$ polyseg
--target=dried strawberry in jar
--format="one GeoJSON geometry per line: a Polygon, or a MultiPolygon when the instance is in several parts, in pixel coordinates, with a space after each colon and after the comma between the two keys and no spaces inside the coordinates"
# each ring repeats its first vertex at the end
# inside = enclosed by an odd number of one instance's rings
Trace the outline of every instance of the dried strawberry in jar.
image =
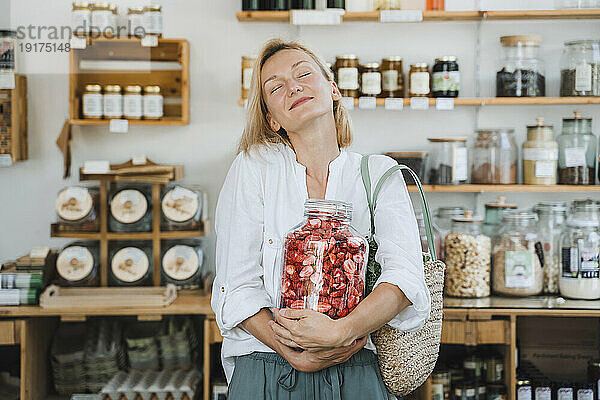
{"type": "Polygon", "coordinates": [[[309,309],[324,313],[335,319],[348,315],[364,297],[365,277],[368,254],[368,244],[365,238],[361,237],[351,225],[352,205],[346,202],[315,199],[308,199],[305,203],[304,218],[302,222],[290,230],[285,239],[280,298],[279,304],[281,308],[309,309]]]}

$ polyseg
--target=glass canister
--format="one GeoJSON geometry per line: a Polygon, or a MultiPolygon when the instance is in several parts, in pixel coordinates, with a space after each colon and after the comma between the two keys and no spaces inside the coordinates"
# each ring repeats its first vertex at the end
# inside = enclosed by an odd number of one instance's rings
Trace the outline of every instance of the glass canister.
{"type": "Polygon", "coordinates": [[[120,184],[114,189],[109,196],[109,207],[110,211],[108,225],[110,231],[117,232],[146,232],[151,231],[152,225],[152,208],[151,189],[150,185],[138,184],[120,184]]]}
{"type": "Polygon", "coordinates": [[[542,39],[540,35],[517,35],[515,36],[504,36],[500,38],[502,49],[503,58],[501,68],[497,73],[496,86],[497,97],[534,97],[545,96],[545,81],[543,61],[539,57],[539,49],[542,39]]]}
{"type": "Polygon", "coordinates": [[[567,227],[561,238],[562,246],[562,274],[560,280],[560,294],[565,297],[590,300],[600,299],[600,271],[599,267],[600,237],[598,233],[599,221],[592,219],[576,219],[568,218],[567,227]]]}
{"type": "Polygon", "coordinates": [[[123,117],[123,97],[121,93],[121,86],[117,85],[107,85],[104,87],[103,104],[103,114],[105,118],[110,119],[119,119],[123,117]]]}
{"type": "Polygon", "coordinates": [[[578,40],[564,43],[561,61],[561,86],[560,93],[561,97],[572,96],[600,96],[600,40],[578,40]]]}
{"type": "Polygon", "coordinates": [[[99,282],[99,277],[98,273],[100,260],[99,249],[99,243],[95,241],[77,241],[69,244],[62,249],[56,260],[56,269],[58,277],[56,283],[60,286],[97,286],[99,282]]]}
{"type": "Polygon", "coordinates": [[[162,37],[163,31],[163,19],[162,6],[157,4],[153,4],[144,7],[143,12],[143,19],[144,23],[145,35],[152,35],[162,37]]]}
{"type": "Polygon", "coordinates": [[[456,217],[463,217],[465,210],[463,207],[441,207],[435,211],[433,224],[437,255],[438,259],[443,260],[445,259],[444,244],[445,238],[451,230],[452,226],[452,219],[456,217]]]}
{"type": "Polygon", "coordinates": [[[502,225],[498,234],[494,239],[493,254],[493,293],[515,296],[526,296],[537,295],[542,292],[544,280],[541,259],[541,245],[538,238],[536,214],[530,211],[513,210],[502,215],[502,225]]]}
{"type": "Polygon", "coordinates": [[[161,284],[164,285],[171,283],[175,284],[179,289],[195,289],[203,286],[204,270],[204,254],[199,240],[176,240],[172,241],[167,241],[162,244],[161,257],[161,284]]]}
{"type": "Polygon", "coordinates": [[[430,85],[431,77],[428,67],[428,63],[418,63],[410,65],[409,78],[409,97],[429,97],[431,93],[431,89],[430,85]]]}
{"type": "Polygon", "coordinates": [[[467,182],[468,176],[468,153],[466,145],[467,137],[449,137],[445,138],[428,138],[428,141],[433,144],[429,177],[429,183],[434,185],[453,184],[462,184],[467,182]]]}
{"type": "Polygon", "coordinates": [[[143,106],[143,113],[144,119],[149,119],[154,120],[162,118],[164,114],[163,106],[164,100],[163,96],[161,92],[160,86],[153,85],[155,86],[148,86],[144,87],[143,106]]]}
{"type": "Polygon", "coordinates": [[[170,184],[165,187],[163,191],[161,203],[162,216],[161,223],[161,229],[169,231],[180,230],[198,230],[202,228],[203,193],[200,189],[190,186],[185,186],[174,184],[170,184]]]}
{"type": "Polygon", "coordinates": [[[460,85],[460,74],[456,56],[445,56],[440,58],[436,58],[432,71],[432,97],[438,98],[439,97],[449,97],[453,98],[458,97],[460,85]]]}
{"type": "Polygon", "coordinates": [[[394,56],[392,57],[383,58],[381,64],[382,86],[381,97],[390,98],[404,98],[404,86],[405,78],[403,68],[403,59],[399,56],[394,56]]]}
{"type": "Polygon", "coordinates": [[[151,286],[153,282],[153,268],[152,245],[150,241],[122,241],[118,242],[111,242],[109,245],[109,285],[114,286],[151,286]]]}
{"type": "Polygon", "coordinates": [[[88,2],[72,2],[71,26],[74,35],[83,36],[87,35],[90,31],[91,21],[91,10],[90,6],[88,2]]]}
{"type": "Polygon", "coordinates": [[[144,7],[133,7],[128,9],[128,33],[129,37],[135,37],[139,38],[143,37],[145,32],[144,23],[144,7]]]}
{"type": "Polygon", "coordinates": [[[58,194],[56,200],[55,207],[58,218],[59,231],[88,231],[93,232],[99,230],[99,189],[96,187],[85,187],[73,186],[62,189],[58,194]]]}
{"type": "Polygon", "coordinates": [[[561,238],[568,211],[567,204],[563,202],[544,201],[537,204],[534,209],[538,216],[538,229],[539,237],[543,250],[543,255],[544,265],[543,269],[544,275],[544,288],[543,292],[549,294],[558,294],[558,283],[561,272],[561,238]]]}
{"type": "Polygon", "coordinates": [[[464,217],[453,218],[451,233],[445,237],[445,260],[446,264],[445,293],[450,296],[475,298],[490,296],[490,275],[491,239],[481,233],[483,218],[472,217],[472,211],[466,210],[464,217]]]}
{"type": "Polygon", "coordinates": [[[104,111],[103,104],[103,100],[102,87],[99,85],[86,85],[85,90],[82,97],[82,113],[84,118],[89,119],[102,119],[104,111]]]}
{"type": "Polygon", "coordinates": [[[137,85],[131,85],[125,87],[125,93],[123,97],[123,114],[125,118],[130,119],[142,119],[143,113],[143,103],[142,90],[141,86],[137,85]]]}
{"type": "Polygon", "coordinates": [[[515,205],[506,203],[506,199],[504,196],[500,196],[495,203],[489,203],[485,204],[485,218],[482,231],[486,235],[492,238],[497,234],[503,213],[512,209],[516,209],[518,207],[515,205]]]}
{"type": "Polygon", "coordinates": [[[335,70],[335,76],[338,87],[342,96],[345,97],[352,97],[354,98],[359,97],[359,61],[357,56],[352,54],[347,54],[336,57],[335,70]]]}
{"type": "Polygon", "coordinates": [[[553,125],[544,125],[544,118],[537,118],[537,125],[527,126],[527,141],[523,143],[523,183],[535,185],[554,185],[557,181],[558,151],[558,144],[554,139],[553,125]]]}
{"type": "Polygon", "coordinates": [[[380,68],[379,63],[368,63],[360,66],[360,95],[363,97],[378,97],[381,93],[381,72],[380,68]]]}
{"type": "Polygon", "coordinates": [[[115,29],[113,25],[113,13],[110,7],[109,3],[92,3],[91,8],[91,23],[90,32],[96,36],[100,36],[103,35],[108,36],[112,36],[115,29]]]}
{"type": "Polygon", "coordinates": [[[308,199],[304,204],[304,220],[290,230],[285,239],[282,272],[282,284],[279,304],[281,308],[310,309],[324,313],[333,318],[342,318],[354,309],[364,296],[366,267],[368,256],[368,242],[351,226],[352,212],[352,205],[344,202],[315,199],[308,199]]]}
{"type": "Polygon", "coordinates": [[[597,139],[592,130],[592,118],[582,118],[580,111],[574,111],[574,118],[563,118],[562,134],[557,137],[557,141],[559,145],[559,184],[582,185],[591,185],[595,183],[595,174],[597,150],[597,139]]]}
{"type": "Polygon", "coordinates": [[[478,184],[517,184],[517,172],[518,150],[514,137],[514,129],[482,129],[477,131],[477,137],[471,149],[472,153],[471,182],[478,184]]]}

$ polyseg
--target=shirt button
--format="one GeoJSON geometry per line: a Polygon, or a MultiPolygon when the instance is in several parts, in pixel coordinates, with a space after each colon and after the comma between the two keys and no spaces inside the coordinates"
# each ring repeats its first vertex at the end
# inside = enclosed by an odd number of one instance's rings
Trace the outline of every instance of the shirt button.
{"type": "Polygon", "coordinates": [[[269,244],[273,244],[273,239],[269,239],[268,242],[269,244]]]}
{"type": "Polygon", "coordinates": [[[221,291],[224,292],[225,290],[225,288],[223,287],[221,287],[221,291]]]}

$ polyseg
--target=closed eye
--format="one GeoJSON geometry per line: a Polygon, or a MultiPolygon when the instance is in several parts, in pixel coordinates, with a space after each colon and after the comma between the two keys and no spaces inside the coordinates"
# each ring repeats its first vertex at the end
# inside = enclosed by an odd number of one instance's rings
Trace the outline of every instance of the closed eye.
{"type": "Polygon", "coordinates": [[[281,88],[281,85],[274,87],[271,91],[270,93],[272,94],[280,88],[281,88]]]}
{"type": "Polygon", "coordinates": [[[301,78],[305,77],[311,74],[310,72],[305,72],[307,73],[304,73],[298,76],[301,78]]]}

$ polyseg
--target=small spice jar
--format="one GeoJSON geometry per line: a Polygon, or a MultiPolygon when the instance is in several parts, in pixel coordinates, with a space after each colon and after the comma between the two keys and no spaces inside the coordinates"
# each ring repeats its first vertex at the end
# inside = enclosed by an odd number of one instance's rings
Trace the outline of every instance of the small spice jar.
{"type": "Polygon", "coordinates": [[[594,394],[595,390],[594,391],[595,386],[594,383],[588,382],[590,383],[579,383],[576,388],[577,392],[576,393],[576,400],[594,400],[595,398],[594,394]]]}
{"type": "Polygon", "coordinates": [[[489,203],[485,204],[485,218],[483,226],[483,233],[488,236],[492,238],[498,232],[498,228],[501,222],[502,214],[506,211],[511,209],[515,209],[518,207],[515,205],[506,203],[506,198],[503,196],[499,196],[495,203],[489,203]]]}
{"type": "Polygon", "coordinates": [[[434,185],[451,184],[461,184],[466,183],[468,176],[468,153],[466,145],[467,137],[448,137],[446,138],[428,138],[428,141],[433,144],[430,173],[429,174],[429,183],[434,185]]]}
{"type": "Polygon", "coordinates": [[[111,36],[114,32],[113,21],[113,13],[111,10],[109,3],[93,3],[91,6],[91,23],[90,32],[98,36],[103,35],[107,36],[111,36]]]}
{"type": "Polygon", "coordinates": [[[517,184],[517,171],[518,149],[514,137],[514,129],[482,129],[477,131],[477,136],[472,148],[471,182],[477,184],[517,184]]]}
{"type": "Polygon", "coordinates": [[[557,181],[558,150],[558,144],[554,139],[553,125],[544,125],[544,118],[537,118],[537,124],[532,126],[527,126],[527,141],[523,143],[523,183],[535,185],[555,185],[557,181]]]}
{"type": "Polygon", "coordinates": [[[143,286],[152,284],[153,266],[152,248],[150,242],[144,241],[124,241],[122,242],[112,242],[109,249],[110,266],[109,271],[109,285],[114,286],[143,286]]]}
{"type": "Polygon", "coordinates": [[[531,382],[528,380],[522,379],[524,380],[517,380],[516,387],[516,399],[519,400],[533,400],[533,392],[531,382]]]}
{"type": "Polygon", "coordinates": [[[100,85],[86,85],[84,94],[82,98],[83,108],[82,114],[84,118],[89,119],[102,119],[104,111],[103,104],[103,98],[102,89],[100,85]]]}
{"type": "Polygon", "coordinates": [[[143,105],[143,113],[144,119],[158,119],[162,118],[164,114],[163,107],[164,100],[159,86],[147,86],[144,88],[143,105]]]}
{"type": "Polygon", "coordinates": [[[564,382],[556,385],[557,388],[556,393],[556,399],[559,400],[575,400],[575,388],[573,384],[568,382],[564,382]]]}
{"type": "Polygon", "coordinates": [[[378,97],[381,93],[381,73],[379,63],[369,63],[360,66],[360,95],[364,97],[378,97]]]}
{"type": "Polygon", "coordinates": [[[411,65],[409,73],[409,97],[429,97],[431,92],[430,87],[430,75],[427,63],[417,63],[411,65]]]}
{"type": "Polygon", "coordinates": [[[123,97],[121,93],[121,86],[117,85],[108,85],[104,87],[103,106],[103,113],[105,118],[110,119],[118,119],[123,117],[123,97]]]}
{"type": "Polygon", "coordinates": [[[381,97],[388,98],[404,98],[404,83],[405,79],[403,69],[403,57],[395,56],[391,57],[383,58],[381,64],[382,86],[381,97]]]}
{"type": "Polygon", "coordinates": [[[548,380],[545,379],[541,380],[535,380],[534,400],[552,400],[552,384],[548,380]]]}
{"type": "Polygon", "coordinates": [[[123,113],[125,118],[130,119],[142,119],[143,113],[143,107],[142,90],[141,86],[137,85],[132,85],[130,86],[126,86],[125,91],[123,98],[123,113]]]}
{"type": "Polygon", "coordinates": [[[116,4],[111,4],[109,5],[109,9],[111,12],[111,26],[113,30],[111,34],[111,36],[115,34],[117,32],[119,24],[118,23],[119,14],[118,13],[118,8],[116,4]]]}
{"type": "Polygon", "coordinates": [[[441,385],[442,400],[450,400],[451,384],[451,378],[449,370],[441,370],[439,371],[434,371],[432,375],[432,385],[437,385],[439,388],[441,385]]]}
{"type": "Polygon", "coordinates": [[[597,151],[597,139],[592,130],[592,118],[582,118],[581,112],[575,110],[573,118],[563,118],[562,134],[557,137],[557,141],[559,146],[559,184],[582,185],[591,185],[595,183],[595,174],[597,151]]]}
{"type": "Polygon", "coordinates": [[[91,22],[91,10],[90,6],[88,2],[73,2],[72,7],[71,22],[71,26],[74,35],[81,36],[85,36],[90,32],[91,22]]]}
{"type": "Polygon", "coordinates": [[[343,55],[336,57],[335,70],[335,75],[337,84],[343,98],[344,97],[352,97],[354,98],[359,96],[359,65],[358,56],[350,54],[348,55],[343,55]]]}
{"type": "Polygon", "coordinates": [[[140,38],[144,36],[145,29],[144,20],[144,7],[134,7],[132,8],[128,8],[128,33],[129,37],[136,37],[140,38]]]}
{"type": "Polygon", "coordinates": [[[448,97],[453,98],[458,97],[460,85],[460,76],[459,67],[457,63],[457,58],[454,56],[445,56],[440,58],[436,58],[432,71],[432,97],[448,97]]]}
{"type": "Polygon", "coordinates": [[[241,86],[242,84],[241,96],[243,100],[247,99],[251,85],[252,75],[253,75],[254,67],[256,61],[256,57],[252,56],[242,56],[241,67],[241,86]]]}
{"type": "Polygon", "coordinates": [[[151,5],[143,7],[143,15],[144,21],[145,35],[152,35],[162,37],[163,31],[163,22],[162,5],[151,5]]]}
{"type": "Polygon", "coordinates": [[[544,261],[544,293],[551,294],[557,294],[559,278],[561,274],[561,259],[562,255],[561,238],[567,216],[567,204],[563,202],[544,201],[537,204],[534,209],[538,216],[538,226],[539,238],[543,249],[544,261]]]}

